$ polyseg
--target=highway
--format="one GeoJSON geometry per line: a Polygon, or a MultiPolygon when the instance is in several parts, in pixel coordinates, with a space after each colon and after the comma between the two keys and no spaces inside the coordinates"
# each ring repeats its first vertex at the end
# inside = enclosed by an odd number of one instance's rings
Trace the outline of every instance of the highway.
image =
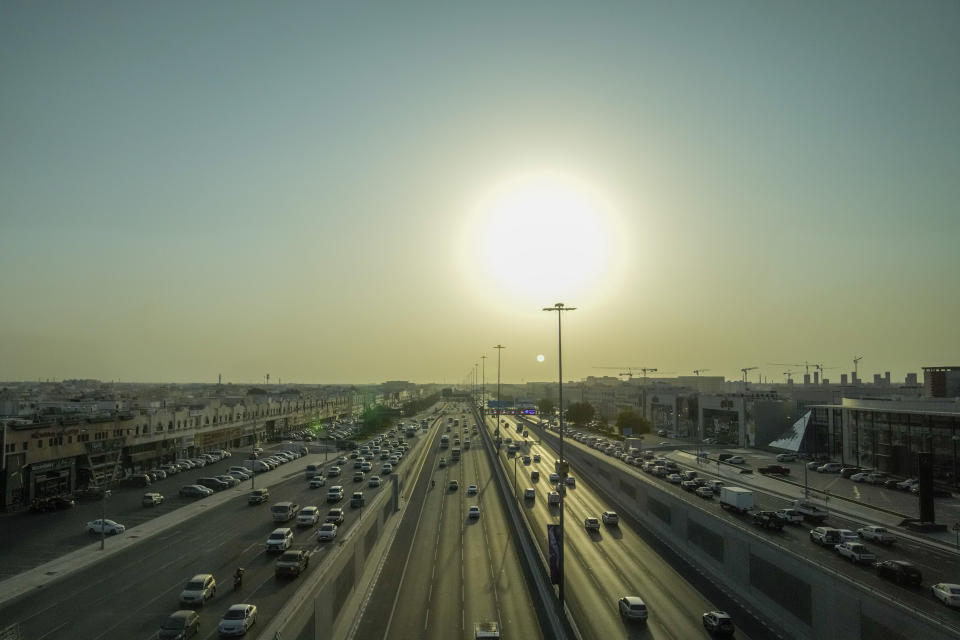
{"type": "MultiPolygon", "coordinates": [[[[706,611],[728,608],[727,604],[709,600],[665,559],[624,519],[618,527],[602,525],[599,532],[587,532],[583,520],[589,516],[597,517],[611,507],[591,489],[589,479],[577,476],[574,470],[576,486],[567,488],[565,500],[565,545],[566,600],[583,638],[635,638],[680,639],[709,637],[702,625],[701,616],[706,611]],[[624,595],[641,596],[648,606],[649,618],[645,625],[624,621],[619,614],[616,601],[624,595]]],[[[541,460],[527,465],[508,455],[506,444],[500,449],[499,458],[511,481],[516,470],[519,493],[528,486],[535,489],[536,499],[523,500],[523,510],[534,531],[543,556],[547,557],[546,524],[559,522],[559,508],[547,503],[547,494],[551,489],[548,478],[557,457],[553,449],[542,444],[533,444],[527,439],[529,454],[541,454],[541,460]],[[540,480],[536,483],[529,478],[532,470],[540,471],[540,480]]],[[[506,423],[501,430],[501,437],[518,438],[514,420],[505,417],[506,423]]],[[[495,426],[495,418],[487,418],[487,427],[492,436],[495,426]]],[[[751,638],[738,626],[737,638],[751,638]]],[[[742,621],[738,616],[732,611],[735,622],[742,621]]]]}
{"type": "MultiPolygon", "coordinates": [[[[299,528],[294,522],[274,523],[269,506],[285,499],[304,506],[317,505],[325,516],[329,507],[343,507],[347,515],[338,535],[343,536],[357,520],[361,510],[349,508],[350,493],[362,489],[368,502],[380,491],[391,491],[389,474],[379,489],[352,482],[353,466],[347,464],[338,482],[344,486],[346,497],[340,503],[328,505],[325,500],[332,477],[324,488],[309,489],[304,470],[308,463],[321,464],[326,456],[312,453],[284,465],[269,473],[282,473],[285,479],[270,488],[271,498],[265,505],[247,505],[248,482],[227,491],[237,494],[223,504],[204,511],[134,547],[110,555],[89,568],[75,572],[41,591],[36,597],[26,597],[0,608],[0,619],[7,623],[20,623],[24,637],[34,640],[75,639],[147,639],[153,636],[166,616],[180,608],[177,597],[188,579],[198,573],[212,573],[217,581],[217,593],[200,611],[201,639],[216,638],[216,623],[232,603],[249,602],[259,607],[258,627],[263,625],[282,608],[303,580],[318,568],[337,543],[317,543],[313,527],[299,528]],[[264,543],[271,530],[284,525],[294,530],[295,548],[306,548],[313,554],[304,576],[281,580],[274,577],[274,565],[277,555],[265,553],[264,543]],[[231,575],[238,565],[247,569],[240,593],[233,593],[231,575]]],[[[428,436],[419,434],[407,441],[412,448],[399,464],[407,463],[428,436]]],[[[217,469],[238,463],[236,457],[217,463],[217,469]]],[[[374,472],[380,472],[383,460],[374,460],[374,472]]],[[[137,529],[128,529],[124,536],[137,536],[137,529]]]]}
{"type": "MultiPolygon", "coordinates": [[[[877,576],[871,565],[850,563],[830,548],[821,547],[810,540],[809,531],[816,525],[809,523],[784,527],[782,531],[762,529],[753,525],[749,516],[721,509],[718,499],[704,500],[661,478],[646,473],[615,458],[607,456],[568,437],[564,446],[577,448],[599,458],[631,475],[653,484],[687,502],[694,508],[705,510],[715,517],[738,523],[742,527],[752,529],[755,535],[766,537],[799,555],[831,569],[946,624],[960,632],[960,611],[948,609],[931,597],[929,587],[936,582],[957,582],[960,575],[960,563],[956,554],[918,539],[900,537],[896,545],[886,547],[869,542],[864,543],[882,559],[907,560],[916,564],[923,574],[923,586],[918,588],[899,585],[877,576]]],[[[740,474],[740,468],[730,465],[698,464],[695,456],[682,451],[661,451],[657,453],[708,479],[720,478],[728,485],[745,487],[754,491],[757,506],[755,510],[773,510],[788,507],[791,500],[802,495],[803,488],[760,474],[740,474]]],[[[885,524],[866,517],[856,519],[845,516],[832,509],[825,526],[855,530],[867,524],[885,524]]],[[[734,451],[757,464],[768,464],[773,456],[755,451],[734,451]]],[[[817,480],[831,484],[850,481],[813,472],[817,480]]],[[[843,507],[853,509],[857,514],[869,515],[866,505],[848,505],[843,507]]],[[[792,480],[802,482],[802,468],[795,462],[792,480]]],[[[868,487],[863,490],[883,491],[880,487],[868,487]]],[[[541,427],[532,426],[532,434],[541,427]]],[[[855,491],[862,485],[854,485],[855,491]]]]}
{"type": "Polygon", "coordinates": [[[431,639],[472,638],[474,623],[488,620],[498,622],[503,636],[536,640],[543,637],[535,605],[525,578],[514,536],[509,527],[501,494],[493,476],[489,452],[471,426],[446,429],[447,416],[460,419],[461,412],[443,414],[441,432],[451,436],[450,448],[440,449],[439,434],[430,441],[435,451],[425,467],[430,473],[422,479],[422,494],[416,490],[407,515],[412,521],[412,538],[404,538],[402,532],[390,552],[387,567],[376,588],[355,637],[362,638],[418,638],[431,639]],[[470,449],[463,448],[461,461],[451,460],[452,438],[459,429],[463,441],[472,440],[470,449]],[[469,518],[468,508],[475,505],[480,507],[480,518],[469,518]],[[478,487],[476,495],[468,495],[467,488],[472,484],[478,487]],[[450,481],[457,481],[459,488],[451,489],[450,481]],[[445,458],[446,466],[440,466],[440,458],[445,458]]]}

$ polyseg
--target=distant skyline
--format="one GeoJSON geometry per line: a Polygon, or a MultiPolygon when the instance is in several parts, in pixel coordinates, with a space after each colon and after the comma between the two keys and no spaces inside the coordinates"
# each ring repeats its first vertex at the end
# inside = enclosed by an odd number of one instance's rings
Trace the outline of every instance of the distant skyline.
{"type": "Polygon", "coordinates": [[[266,375],[300,383],[459,382],[486,353],[488,382],[496,377],[496,343],[503,343],[503,378],[511,381],[556,379],[556,316],[540,310],[559,301],[578,308],[564,317],[564,379],[604,374],[597,366],[647,366],[688,376],[696,368],[739,380],[741,367],[756,366],[774,382],[786,371],[767,362],[821,362],[835,380],[862,354],[861,378],[889,371],[895,381],[924,367],[960,363],[960,250],[960,81],[960,5],[945,0],[916,3],[861,1],[772,5],[754,2],[482,4],[411,3],[162,3],[2,4],[0,15],[0,380],[87,378],[159,382],[254,381],[266,375]]]}

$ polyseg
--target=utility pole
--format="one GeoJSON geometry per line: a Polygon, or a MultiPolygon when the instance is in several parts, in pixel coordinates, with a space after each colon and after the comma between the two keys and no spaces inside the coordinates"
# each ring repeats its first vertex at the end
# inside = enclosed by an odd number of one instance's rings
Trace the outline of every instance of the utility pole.
{"type": "Polygon", "coordinates": [[[501,381],[500,375],[501,369],[501,350],[507,347],[499,344],[493,347],[498,350],[497,386],[497,401],[498,403],[496,415],[496,419],[495,436],[498,442],[498,451],[499,449],[499,440],[500,438],[499,434],[500,428],[501,402],[500,397],[501,381]]]}
{"type": "MultiPolygon", "coordinates": [[[[564,417],[562,397],[562,312],[575,310],[576,308],[566,306],[562,303],[555,303],[554,307],[543,308],[542,311],[557,312],[558,322],[558,390],[560,414],[559,421],[559,429],[560,439],[558,472],[561,482],[565,484],[568,471],[568,465],[564,457],[564,417]]],[[[564,589],[565,578],[564,573],[564,503],[565,491],[558,491],[560,498],[560,538],[558,560],[558,570],[559,576],[558,595],[560,610],[563,611],[565,594],[564,589]]]]}
{"type": "Polygon", "coordinates": [[[482,362],[482,375],[481,398],[481,414],[485,424],[485,360],[488,358],[485,354],[480,357],[482,362]]]}

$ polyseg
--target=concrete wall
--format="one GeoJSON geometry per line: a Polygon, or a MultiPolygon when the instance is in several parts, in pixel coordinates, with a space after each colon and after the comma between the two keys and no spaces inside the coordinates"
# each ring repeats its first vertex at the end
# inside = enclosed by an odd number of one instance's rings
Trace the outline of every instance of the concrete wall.
{"type": "MultiPolygon", "coordinates": [[[[720,519],[648,481],[614,465],[612,460],[594,455],[575,445],[564,449],[572,468],[582,477],[589,477],[592,484],[607,495],[620,511],[629,513],[672,549],[733,594],[743,604],[790,638],[883,638],[887,640],[931,640],[960,636],[887,597],[811,561],[789,549],[754,534],[753,530],[720,519]]],[[[537,429],[554,447],[559,441],[554,433],[537,429]]]]}

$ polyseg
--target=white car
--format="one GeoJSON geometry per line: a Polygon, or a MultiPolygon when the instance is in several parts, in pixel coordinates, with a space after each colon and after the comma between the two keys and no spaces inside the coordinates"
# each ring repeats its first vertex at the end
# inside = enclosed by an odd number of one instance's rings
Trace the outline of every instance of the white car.
{"type": "Polygon", "coordinates": [[[839,532],[841,542],[859,542],[859,537],[857,533],[851,530],[845,529],[840,529],[836,530],[839,532]]]}
{"type": "Polygon", "coordinates": [[[853,482],[865,482],[870,472],[860,472],[851,475],[850,478],[853,482]]]}
{"type": "Polygon", "coordinates": [[[627,619],[645,621],[648,616],[648,610],[646,605],[640,597],[636,596],[626,596],[620,598],[618,602],[618,606],[621,616],[627,619]]]}
{"type": "Polygon", "coordinates": [[[742,456],[734,455],[727,459],[726,458],[726,462],[732,464],[744,464],[745,460],[742,456]]]}
{"type": "Polygon", "coordinates": [[[293,533],[291,529],[283,527],[275,529],[269,536],[265,544],[266,551],[284,551],[290,548],[293,543],[293,533]]]}
{"type": "Polygon", "coordinates": [[[603,524],[607,525],[616,526],[619,524],[619,517],[617,513],[612,511],[604,511],[601,515],[601,519],[603,524]]]}
{"type": "Polygon", "coordinates": [[[480,510],[479,506],[474,505],[469,507],[468,512],[468,517],[475,519],[480,517],[480,510]]]}
{"type": "Polygon", "coordinates": [[[319,488],[325,486],[326,482],[326,478],[323,476],[317,475],[310,479],[309,488],[319,488]]]}
{"type": "Polygon", "coordinates": [[[793,453],[781,453],[776,456],[776,460],[779,462],[791,462],[797,460],[797,454],[793,453]]]}
{"type": "Polygon", "coordinates": [[[86,526],[87,531],[91,533],[104,533],[108,535],[114,535],[122,533],[125,531],[125,526],[110,519],[97,519],[87,523],[86,526]]]}
{"type": "Polygon", "coordinates": [[[960,607],[960,584],[946,583],[939,583],[932,586],[931,589],[933,596],[948,606],[955,607],[960,607]]]}
{"type": "Polygon", "coordinates": [[[680,484],[682,481],[682,477],[676,473],[672,473],[667,476],[668,481],[673,484],[680,484]]]}
{"type": "Polygon", "coordinates": [[[218,631],[221,636],[238,636],[245,635],[250,628],[255,624],[257,615],[257,606],[250,604],[234,604],[229,608],[220,621],[218,625],[218,631]]]}
{"type": "Polygon", "coordinates": [[[332,541],[337,536],[337,525],[331,522],[326,522],[317,529],[316,538],[320,541],[332,541]]]}
{"type": "Polygon", "coordinates": [[[896,537],[885,528],[880,526],[866,526],[857,530],[857,535],[864,540],[868,540],[887,545],[892,544],[896,541],[896,537]]]}
{"type": "Polygon", "coordinates": [[[381,486],[381,480],[379,476],[373,475],[368,478],[368,487],[377,487],[381,486]]]}
{"type": "Polygon", "coordinates": [[[467,491],[467,495],[474,495],[478,493],[478,489],[477,485],[472,484],[468,486],[467,491]]]}
{"type": "Polygon", "coordinates": [[[535,499],[536,495],[534,488],[530,487],[529,487],[524,490],[524,499],[535,499]]]}
{"type": "Polygon", "coordinates": [[[296,522],[298,526],[314,526],[319,521],[320,517],[319,508],[316,506],[306,506],[301,509],[297,515],[296,522]]]}

